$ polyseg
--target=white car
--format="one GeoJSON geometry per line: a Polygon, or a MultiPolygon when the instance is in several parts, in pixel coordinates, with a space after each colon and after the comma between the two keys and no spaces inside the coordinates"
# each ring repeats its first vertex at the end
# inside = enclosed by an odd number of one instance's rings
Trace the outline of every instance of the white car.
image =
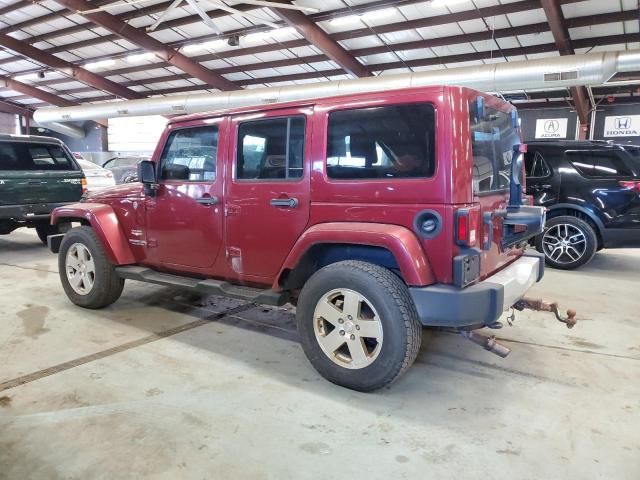
{"type": "Polygon", "coordinates": [[[109,187],[114,186],[116,183],[112,172],[93,163],[84,159],[79,159],[75,157],[82,169],[87,181],[87,191],[93,191],[109,187]]]}

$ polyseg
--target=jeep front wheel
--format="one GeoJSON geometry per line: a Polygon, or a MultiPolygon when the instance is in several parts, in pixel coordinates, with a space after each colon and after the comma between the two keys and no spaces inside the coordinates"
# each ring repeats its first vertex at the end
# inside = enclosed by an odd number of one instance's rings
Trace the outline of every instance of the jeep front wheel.
{"type": "Polygon", "coordinates": [[[371,391],[387,386],[400,376],[414,362],[420,347],[422,330],[415,307],[405,284],[392,272],[380,266],[360,261],[343,261],[322,268],[307,281],[298,298],[297,313],[297,323],[303,349],[312,365],[328,380],[339,385],[359,391],[371,391]]]}
{"type": "Polygon", "coordinates": [[[58,261],[60,278],[65,292],[70,300],[75,304],[86,308],[97,309],[105,307],[116,301],[121,295],[125,281],[116,274],[113,266],[109,261],[100,242],[91,227],[83,226],[72,229],[66,233],[61,243],[58,261]]]}

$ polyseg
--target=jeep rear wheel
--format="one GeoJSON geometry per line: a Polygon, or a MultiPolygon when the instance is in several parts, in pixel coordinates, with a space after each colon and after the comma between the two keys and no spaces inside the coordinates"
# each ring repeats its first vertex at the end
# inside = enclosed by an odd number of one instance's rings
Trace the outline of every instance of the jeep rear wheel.
{"type": "Polygon", "coordinates": [[[392,272],[380,266],[360,261],[343,261],[322,268],[307,281],[298,299],[297,312],[297,323],[303,349],[312,365],[328,380],[339,385],[359,391],[371,391],[387,386],[400,376],[414,362],[420,347],[422,330],[415,307],[405,284],[392,272]]]}
{"type": "Polygon", "coordinates": [[[58,261],[60,278],[65,292],[70,300],[75,304],[86,308],[97,309],[110,305],[120,297],[124,286],[124,280],[116,274],[113,266],[109,261],[100,242],[91,228],[86,226],[71,229],[66,233],[61,243],[58,261]]]}

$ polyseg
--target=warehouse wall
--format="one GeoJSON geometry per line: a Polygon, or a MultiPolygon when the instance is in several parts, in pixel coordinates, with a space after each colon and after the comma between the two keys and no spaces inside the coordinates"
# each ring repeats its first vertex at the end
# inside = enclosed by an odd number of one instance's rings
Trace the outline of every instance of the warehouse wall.
{"type": "Polygon", "coordinates": [[[85,122],[84,127],[86,134],[85,138],[80,139],[69,137],[60,133],[38,127],[32,127],[30,133],[34,135],[41,135],[50,136],[62,140],[69,148],[72,152],[81,154],[88,160],[101,164],[113,155],[107,154],[107,128],[94,122],[85,122]]]}
{"type": "Polygon", "coordinates": [[[5,134],[16,134],[16,114],[0,113],[0,133],[5,134]]]}

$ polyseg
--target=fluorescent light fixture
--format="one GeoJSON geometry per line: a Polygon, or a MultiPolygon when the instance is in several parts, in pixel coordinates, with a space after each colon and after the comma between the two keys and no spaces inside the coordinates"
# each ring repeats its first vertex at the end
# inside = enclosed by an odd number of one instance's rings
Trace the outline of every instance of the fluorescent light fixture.
{"type": "Polygon", "coordinates": [[[25,74],[23,75],[19,75],[12,78],[17,81],[21,81],[34,80],[38,78],[38,74],[39,73],[35,72],[33,73],[25,74]]]}
{"type": "Polygon", "coordinates": [[[350,25],[351,24],[358,23],[361,21],[361,17],[358,15],[349,15],[347,16],[334,18],[330,22],[331,25],[338,26],[350,25]]]}
{"type": "Polygon", "coordinates": [[[353,24],[358,23],[362,21],[378,19],[383,18],[387,18],[393,16],[397,13],[397,8],[385,8],[383,9],[375,10],[358,15],[350,15],[343,17],[337,17],[330,21],[331,25],[337,26],[341,26],[353,24]]]}
{"type": "Polygon", "coordinates": [[[227,43],[223,40],[215,40],[211,41],[202,43],[187,45],[183,47],[183,51],[189,53],[197,52],[199,51],[218,48],[223,46],[227,43]]]}
{"type": "Polygon", "coordinates": [[[151,60],[155,58],[154,54],[150,52],[146,52],[146,53],[137,54],[133,54],[126,57],[127,62],[130,63],[139,63],[143,61],[151,60]]]}
{"type": "Polygon", "coordinates": [[[293,34],[296,32],[295,28],[291,27],[282,27],[284,28],[279,28],[266,32],[268,35],[274,38],[280,37],[293,34]]]}
{"type": "Polygon", "coordinates": [[[429,5],[436,8],[440,8],[454,5],[464,3],[470,1],[468,0],[432,0],[431,4],[429,5]]]}
{"type": "Polygon", "coordinates": [[[100,69],[112,66],[116,63],[114,59],[106,59],[101,61],[91,62],[84,65],[84,68],[89,69],[100,69]]]}
{"type": "Polygon", "coordinates": [[[361,16],[362,19],[367,20],[371,20],[375,19],[386,18],[394,16],[397,12],[397,8],[386,8],[384,9],[376,10],[365,13],[361,16]]]}

